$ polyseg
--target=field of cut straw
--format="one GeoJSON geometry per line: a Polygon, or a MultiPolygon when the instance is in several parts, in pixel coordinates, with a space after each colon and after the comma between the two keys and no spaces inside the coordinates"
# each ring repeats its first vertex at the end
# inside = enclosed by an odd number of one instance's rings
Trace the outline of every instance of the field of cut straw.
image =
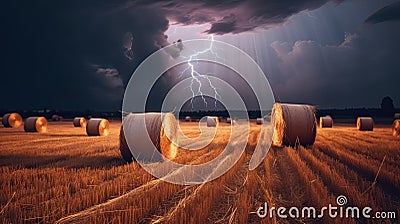
{"type": "MultiPolygon", "coordinates": [[[[315,219],[268,217],[260,219],[255,211],[266,202],[274,207],[313,206],[320,208],[331,204],[336,205],[336,196],[345,195],[348,201],[347,205],[363,207],[368,205],[375,211],[393,211],[400,215],[400,139],[392,136],[390,127],[376,127],[373,132],[360,132],[352,125],[317,130],[317,137],[314,145],[307,148],[300,146],[296,149],[289,147],[271,148],[263,162],[257,169],[250,171],[248,165],[259,136],[260,125],[252,123],[250,137],[246,139],[237,138],[238,141],[247,141],[246,149],[236,164],[224,175],[208,183],[190,186],[175,185],[156,179],[135,163],[126,164],[122,159],[119,150],[119,138],[120,122],[110,122],[110,136],[88,137],[83,128],[73,128],[72,122],[49,122],[48,133],[24,133],[22,127],[15,129],[0,128],[0,223],[213,223],[366,223],[374,220],[344,218],[344,219],[324,217],[315,219]]],[[[230,126],[221,123],[217,129],[215,139],[205,148],[189,152],[179,149],[176,161],[185,164],[199,164],[212,159],[220,153],[226,145],[230,135],[230,126]]],[[[193,138],[199,135],[197,123],[181,122],[181,127],[186,135],[193,138]]],[[[399,223],[399,218],[379,220],[389,223],[399,223]]],[[[182,142],[187,145],[196,143],[182,142]]]]}

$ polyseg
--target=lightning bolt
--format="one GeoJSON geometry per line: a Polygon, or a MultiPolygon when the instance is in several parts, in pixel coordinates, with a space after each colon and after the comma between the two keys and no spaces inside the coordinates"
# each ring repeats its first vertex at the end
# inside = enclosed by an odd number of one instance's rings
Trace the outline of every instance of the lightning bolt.
{"type": "Polygon", "coordinates": [[[190,56],[187,62],[187,67],[181,72],[180,77],[185,73],[185,72],[190,71],[191,81],[191,83],[189,87],[192,93],[191,103],[192,109],[194,108],[193,101],[196,94],[200,95],[207,109],[208,105],[208,104],[203,94],[202,89],[202,81],[200,80],[205,80],[213,90],[214,92],[214,106],[216,109],[217,103],[217,99],[221,99],[221,97],[217,90],[217,89],[212,83],[208,75],[203,75],[196,71],[193,61],[195,58],[202,54],[209,53],[213,54],[216,57],[221,59],[223,58],[219,57],[217,53],[213,50],[214,37],[215,36],[211,35],[211,39],[210,46],[202,51],[196,52],[190,56]],[[194,88],[195,84],[198,84],[198,88],[194,88]]]}

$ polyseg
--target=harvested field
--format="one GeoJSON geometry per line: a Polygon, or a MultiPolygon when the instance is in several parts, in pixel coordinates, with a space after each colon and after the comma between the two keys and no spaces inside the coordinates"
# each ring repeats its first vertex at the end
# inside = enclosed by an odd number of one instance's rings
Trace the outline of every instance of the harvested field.
{"type": "MultiPolygon", "coordinates": [[[[314,219],[306,218],[279,218],[275,213],[273,218],[259,218],[256,213],[258,208],[267,202],[269,207],[313,206],[319,208],[331,204],[336,206],[336,196],[345,195],[348,201],[347,206],[370,207],[375,211],[395,211],[397,218],[400,213],[400,140],[392,135],[391,126],[376,126],[373,132],[359,132],[354,124],[340,125],[327,129],[318,129],[314,145],[307,148],[300,146],[295,149],[291,147],[271,148],[263,162],[257,169],[250,171],[248,165],[259,136],[260,125],[251,124],[250,138],[236,139],[240,141],[247,141],[246,149],[236,164],[224,175],[208,183],[190,186],[175,185],[156,179],[144,170],[136,163],[125,163],[120,154],[119,147],[120,122],[110,121],[109,136],[87,136],[84,128],[73,128],[70,121],[48,123],[47,133],[25,133],[22,127],[11,129],[0,127],[0,223],[206,223],[368,223],[374,220],[343,218],[330,219],[327,214],[323,217],[314,219]]],[[[184,164],[200,164],[215,158],[225,147],[230,136],[230,124],[220,123],[217,127],[215,138],[210,144],[200,150],[190,151],[179,149],[175,161],[184,164]]],[[[181,128],[187,137],[194,138],[200,135],[197,122],[180,122],[181,128]]],[[[389,223],[399,223],[399,218],[379,220],[389,223]]],[[[188,146],[202,142],[181,142],[182,146],[188,146]]],[[[214,133],[203,133],[208,136],[214,133]]]]}

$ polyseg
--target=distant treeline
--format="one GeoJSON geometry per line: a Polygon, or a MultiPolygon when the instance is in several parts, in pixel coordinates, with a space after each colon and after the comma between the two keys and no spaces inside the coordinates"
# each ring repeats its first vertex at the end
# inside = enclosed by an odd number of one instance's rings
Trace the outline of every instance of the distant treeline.
{"type": "Polygon", "coordinates": [[[390,112],[385,111],[381,109],[375,108],[352,108],[348,109],[320,109],[316,111],[316,116],[318,117],[322,116],[329,115],[336,118],[356,118],[359,116],[370,116],[376,118],[393,118],[394,114],[395,113],[399,113],[400,109],[396,109],[390,112]]]}
{"type": "Polygon", "coordinates": [[[23,118],[26,118],[32,116],[42,116],[48,118],[46,119],[51,119],[53,115],[57,115],[61,116],[65,119],[72,119],[75,117],[83,117],[87,118],[94,117],[105,118],[113,120],[116,120],[121,119],[122,114],[120,113],[122,112],[114,111],[109,112],[91,111],[72,111],[54,110],[44,109],[42,110],[0,110],[0,117],[7,113],[12,112],[16,112],[20,114],[23,118]]]}
{"type": "MultiPolygon", "coordinates": [[[[96,111],[73,111],[51,110],[46,109],[40,110],[8,110],[0,109],[0,117],[6,113],[11,112],[17,112],[21,114],[24,118],[31,116],[43,116],[49,119],[54,115],[59,115],[66,119],[71,119],[77,116],[82,116],[87,118],[94,117],[100,117],[115,120],[121,119],[122,115],[121,111],[102,111],[104,112],[96,111]]],[[[321,116],[329,115],[336,119],[355,119],[359,116],[370,116],[374,118],[389,118],[387,119],[393,118],[394,113],[400,113],[400,109],[397,109],[389,113],[377,108],[351,108],[347,109],[317,109],[316,114],[317,118],[321,116]]],[[[199,119],[205,116],[229,117],[228,111],[182,111],[174,114],[181,119],[186,118],[184,117],[189,116],[194,119],[199,119]]],[[[247,116],[251,119],[255,119],[261,116],[259,111],[253,110],[255,111],[247,111],[247,116]]],[[[237,118],[245,118],[243,116],[246,112],[236,111],[231,111],[230,117],[237,118]]]]}

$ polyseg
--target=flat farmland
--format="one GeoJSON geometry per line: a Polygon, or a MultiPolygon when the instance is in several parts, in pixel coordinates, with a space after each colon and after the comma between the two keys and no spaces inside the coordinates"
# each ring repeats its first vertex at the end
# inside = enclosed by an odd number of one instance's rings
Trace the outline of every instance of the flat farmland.
{"type": "MultiPolygon", "coordinates": [[[[120,122],[111,121],[109,136],[97,137],[88,137],[84,128],[74,128],[71,122],[49,122],[48,133],[25,133],[22,127],[17,129],[0,128],[0,223],[220,223],[375,223],[373,219],[331,218],[327,216],[313,219],[307,218],[284,218],[276,216],[261,218],[257,216],[257,209],[266,202],[269,207],[297,207],[312,206],[319,208],[332,204],[336,206],[336,200],[339,195],[345,195],[347,199],[347,206],[370,207],[375,211],[394,211],[397,217],[393,219],[384,219],[378,220],[388,223],[398,223],[400,211],[400,138],[392,137],[390,126],[378,126],[371,132],[360,132],[352,125],[342,125],[332,128],[318,129],[315,145],[308,147],[296,147],[270,148],[266,157],[260,166],[250,172],[248,165],[260,136],[260,126],[250,123],[250,137],[232,136],[237,141],[246,141],[246,148],[235,165],[226,173],[213,181],[202,184],[187,186],[172,184],[158,179],[149,174],[135,162],[128,164],[122,160],[119,150],[119,138],[120,122]]],[[[179,149],[176,162],[183,164],[200,164],[211,160],[221,153],[228,143],[231,134],[229,125],[222,123],[216,130],[214,140],[204,148],[194,151],[179,149]]],[[[186,136],[194,138],[200,135],[198,123],[181,122],[181,127],[186,136]]],[[[182,141],[181,146],[191,146],[200,142],[182,141]]],[[[212,136],[213,132],[203,134],[212,136]]]]}

